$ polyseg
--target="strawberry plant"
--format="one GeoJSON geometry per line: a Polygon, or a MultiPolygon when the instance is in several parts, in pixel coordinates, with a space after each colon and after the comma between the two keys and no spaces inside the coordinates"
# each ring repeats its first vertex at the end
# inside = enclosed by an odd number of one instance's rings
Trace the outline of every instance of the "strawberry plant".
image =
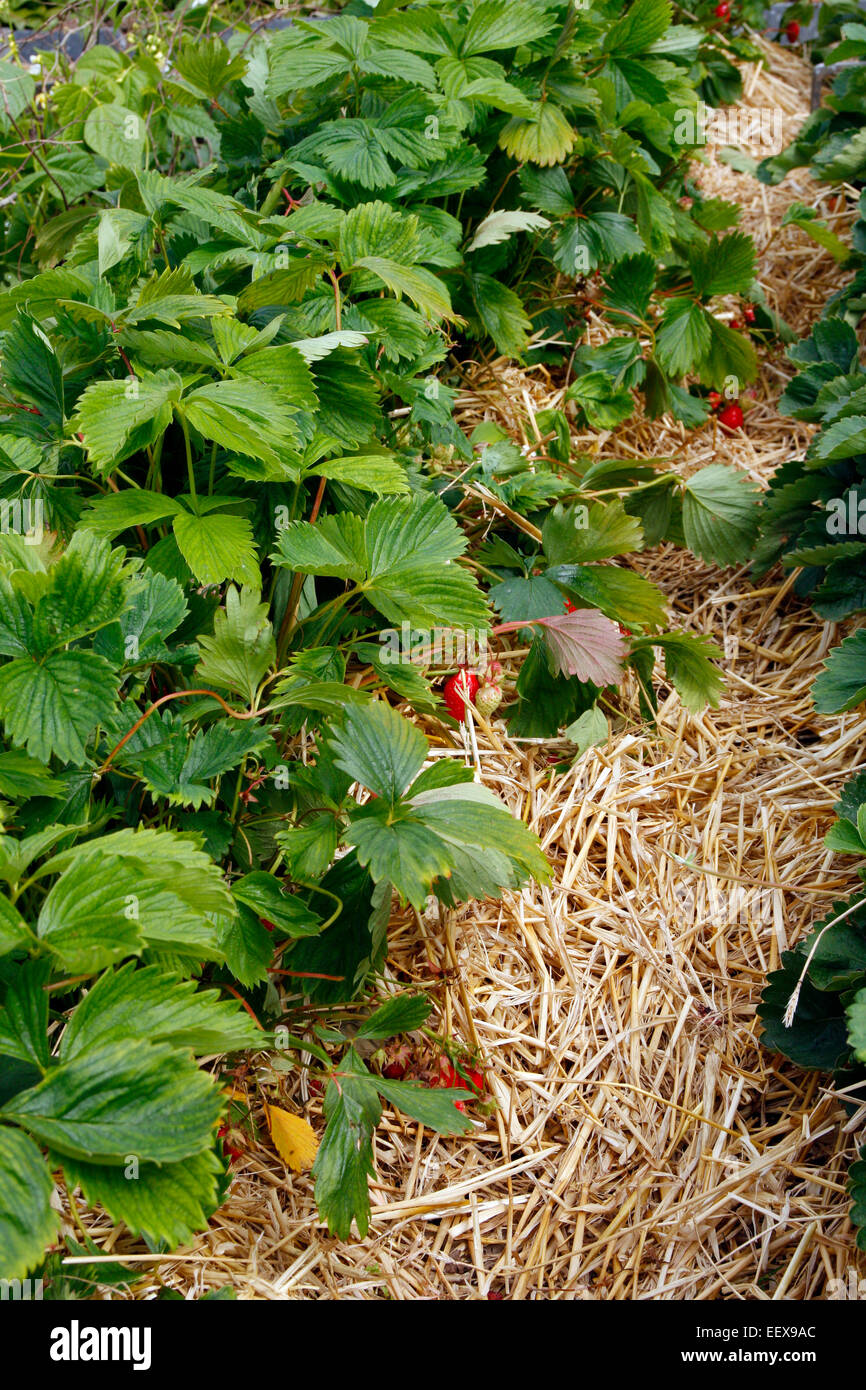
{"type": "MultiPolygon", "coordinates": [[[[863,429],[862,401],[866,392],[866,376],[859,365],[857,335],[845,318],[832,316],[818,322],[809,338],[789,350],[789,356],[804,368],[789,384],[779,403],[795,417],[820,424],[802,460],[790,460],[777,471],[762,502],[759,538],[753,563],[759,576],[780,559],[785,568],[798,570],[794,591],[807,597],[822,618],[838,620],[866,610],[863,558],[866,548],[866,501],[866,436],[863,429]]],[[[829,713],[854,707],[859,701],[856,673],[861,642],[857,633],[830,654],[825,671],[816,681],[813,694],[818,708],[829,713]]]]}
{"type": "Polygon", "coordinates": [[[655,464],[573,459],[567,415],[539,415],[539,448],[524,452],[488,425],[467,439],[451,414],[459,380],[448,354],[467,340],[529,359],[533,330],[565,327],[577,288],[622,332],[602,349],[570,342],[562,364],[569,405],[591,428],[610,429],[633,412],[638,388],[650,410],[706,420],[705,392],[754,371],[754,348],[714,314],[717,295],[753,295],[754,253],[727,204],[679,202],[693,141],[676,137],[677,111],[693,112],[707,40],[658,0],[579,11],[562,3],[436,3],[350,12],[274,34],[184,37],[173,48],[93,49],[37,78],[14,61],[0,66],[1,177],[16,183],[0,219],[0,848],[0,1159],[4,1276],[27,1272],[56,1235],[52,1174],[153,1243],[186,1241],[221,1201],[235,1138],[215,1055],[264,1050],[268,1117],[287,1071],[316,1064],[327,1124],[313,1172],[322,1215],[340,1236],[367,1226],[372,1134],[384,1101],[449,1134],[464,1131],[477,1071],[457,1072],[470,1086],[425,1087],[368,1066],[372,1044],[420,1027],[428,1006],[396,997],[359,1023],[356,1013],[383,977],[391,909],[499,895],[548,874],[534,837],[465,767],[457,722],[502,713],[516,734],[549,736],[598,708],[631,666],[651,715],[655,656],[689,708],[719,698],[712,643],[670,630],[662,594],[619,560],[665,538],[722,565],[747,556],[757,521],[756,492],[734,471],[716,463],[685,481],[655,464]],[[531,648],[512,693],[487,646],[514,632],[531,648]],[[433,759],[412,712],[439,717],[457,756],[433,759]],[[313,1025],[295,988],[323,1009],[351,1010],[313,1025]]]}
{"type": "MultiPolygon", "coordinates": [[[[847,900],[835,902],[826,918],[818,922],[793,951],[783,953],[781,968],[769,975],[759,1011],[765,1045],[783,1053],[801,1067],[833,1072],[836,1084],[844,1089],[846,1108],[853,1112],[866,1083],[866,896],[861,888],[847,900]]],[[[844,854],[866,856],[866,777],[860,772],[843,789],[836,811],[839,818],[824,839],[828,848],[844,854]]],[[[850,1169],[849,1186],[858,1247],[866,1250],[866,1146],[850,1169]]],[[[866,863],[857,870],[866,882],[866,863]]]]}
{"type": "MultiPolygon", "coordinates": [[[[789,349],[789,357],[801,368],[780,397],[779,409],[817,426],[803,458],[790,460],[777,470],[762,501],[754,568],[759,577],[777,562],[796,573],[794,588],[826,620],[839,621],[866,612],[866,379],[856,330],[863,313],[864,194],[860,196],[860,219],[853,225],[851,254],[829,229],[799,214],[792,218],[840,260],[852,265],[856,274],[832,297],[809,337],[789,349]]],[[[838,902],[769,976],[759,1009],[766,1045],[786,1055],[799,1066],[833,1072],[851,1107],[862,1092],[866,1051],[863,1027],[866,1005],[866,896],[860,889],[838,902]]],[[[775,181],[787,168],[809,162],[817,178],[857,177],[855,128],[865,109],[856,68],[836,78],[829,109],[815,113],[795,145],[764,167],[764,176],[775,181]]],[[[852,710],[866,701],[866,632],[861,626],[831,650],[811,690],[816,710],[829,714],[852,710]]],[[[824,840],[829,850],[861,856],[866,852],[866,779],[859,773],[842,790],[835,822],[824,840]]],[[[866,1150],[850,1169],[849,1186],[858,1247],[866,1249],[866,1150]]],[[[844,44],[856,46],[859,37],[843,26],[844,44]]]]}
{"type": "Polygon", "coordinates": [[[791,169],[808,165],[814,178],[831,182],[862,183],[866,172],[866,137],[863,132],[866,115],[866,69],[862,61],[866,51],[866,35],[862,21],[862,12],[855,6],[844,6],[849,10],[848,23],[838,10],[834,16],[830,7],[821,5],[821,13],[827,12],[830,22],[824,33],[828,39],[834,32],[832,26],[835,19],[841,41],[819,49],[818,55],[825,64],[843,64],[835,74],[825,103],[810,115],[800,128],[796,139],[787,149],[763,162],[758,168],[758,176],[768,183],[778,183],[791,169]]]}

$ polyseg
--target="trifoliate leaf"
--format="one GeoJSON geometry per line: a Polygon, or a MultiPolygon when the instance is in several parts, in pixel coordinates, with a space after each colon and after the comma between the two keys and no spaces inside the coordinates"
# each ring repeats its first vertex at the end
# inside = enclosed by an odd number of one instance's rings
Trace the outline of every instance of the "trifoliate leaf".
{"type": "Polygon", "coordinates": [[[441,501],[431,497],[420,503],[414,498],[397,497],[378,500],[364,519],[349,512],[320,518],[316,525],[298,521],[279,531],[277,552],[272,556],[273,562],[303,572],[353,580],[366,597],[391,623],[399,624],[406,620],[418,626],[446,625],[453,627],[486,629],[489,621],[485,601],[472,576],[453,562],[462,553],[466,542],[453,518],[441,501]]]}

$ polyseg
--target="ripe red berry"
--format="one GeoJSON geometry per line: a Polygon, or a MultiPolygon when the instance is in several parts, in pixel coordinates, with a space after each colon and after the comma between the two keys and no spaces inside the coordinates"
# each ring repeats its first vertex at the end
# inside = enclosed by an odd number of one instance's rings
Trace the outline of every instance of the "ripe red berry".
{"type": "Polygon", "coordinates": [[[230,1128],[228,1124],[223,1124],[217,1131],[217,1137],[223,1141],[222,1146],[224,1157],[232,1162],[242,1156],[242,1151],[234,1146],[229,1142],[230,1128]]]}
{"type": "Polygon", "coordinates": [[[271,920],[262,918],[261,920],[262,924],[268,931],[273,932],[275,929],[275,925],[271,920]]]}
{"type": "Polygon", "coordinates": [[[717,4],[714,11],[715,16],[721,20],[727,20],[730,16],[730,4],[725,0],[721,0],[721,3],[717,4]]]}
{"type": "Polygon", "coordinates": [[[743,310],[743,315],[744,319],[747,324],[752,324],[756,321],[755,309],[750,305],[746,305],[743,310]]]}
{"type": "Polygon", "coordinates": [[[798,40],[800,32],[800,25],[798,21],[792,20],[786,25],[785,32],[789,42],[793,44],[798,40]]]}
{"type": "Polygon", "coordinates": [[[465,1104],[462,1100],[458,1100],[454,1102],[455,1108],[460,1111],[465,1113],[465,1104]]]}
{"type": "Polygon", "coordinates": [[[724,409],[719,412],[718,418],[720,423],[727,429],[734,430],[741,428],[744,420],[743,412],[738,402],[732,400],[724,409]]]}
{"type": "Polygon", "coordinates": [[[732,319],[730,322],[730,328],[735,331],[740,330],[742,326],[741,322],[737,319],[732,319]]]}
{"type": "MultiPolygon", "coordinates": [[[[482,1094],[485,1088],[484,1074],[476,1068],[462,1063],[462,1073],[453,1065],[449,1059],[442,1057],[440,1061],[440,1084],[447,1088],[467,1089],[473,1091],[478,1095],[482,1094]]],[[[462,1108],[462,1103],[454,1102],[462,1108]]]]}
{"type": "Polygon", "coordinates": [[[404,1078],[406,1074],[406,1065],[398,1062],[391,1062],[383,1068],[383,1074],[386,1078],[399,1080],[404,1078]]]}
{"type": "Polygon", "coordinates": [[[719,392],[711,390],[708,395],[708,400],[712,410],[717,410],[721,404],[722,398],[719,392]]]}
{"type": "Polygon", "coordinates": [[[448,710],[455,719],[462,722],[466,715],[466,695],[473,703],[479,684],[478,675],[462,669],[458,673],[448,679],[445,684],[443,692],[443,697],[448,710]]]}

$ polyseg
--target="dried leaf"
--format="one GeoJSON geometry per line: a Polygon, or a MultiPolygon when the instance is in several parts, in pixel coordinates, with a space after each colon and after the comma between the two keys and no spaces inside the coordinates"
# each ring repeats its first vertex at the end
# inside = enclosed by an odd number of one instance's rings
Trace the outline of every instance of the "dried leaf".
{"type": "Polygon", "coordinates": [[[312,1166],[318,1150],[318,1138],[309,1123],[301,1117],[274,1106],[265,1106],[266,1113],[272,1139],[277,1151],[287,1165],[292,1171],[299,1172],[309,1170],[312,1166]]]}

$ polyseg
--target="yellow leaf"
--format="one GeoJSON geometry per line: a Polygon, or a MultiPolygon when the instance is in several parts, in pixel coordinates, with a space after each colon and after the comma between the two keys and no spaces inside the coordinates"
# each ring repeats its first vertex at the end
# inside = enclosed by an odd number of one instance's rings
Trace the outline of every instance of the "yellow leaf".
{"type": "Polygon", "coordinates": [[[272,1139],[277,1151],[289,1168],[296,1172],[301,1172],[312,1167],[318,1148],[318,1138],[309,1123],[301,1117],[274,1106],[265,1106],[272,1139]]]}

